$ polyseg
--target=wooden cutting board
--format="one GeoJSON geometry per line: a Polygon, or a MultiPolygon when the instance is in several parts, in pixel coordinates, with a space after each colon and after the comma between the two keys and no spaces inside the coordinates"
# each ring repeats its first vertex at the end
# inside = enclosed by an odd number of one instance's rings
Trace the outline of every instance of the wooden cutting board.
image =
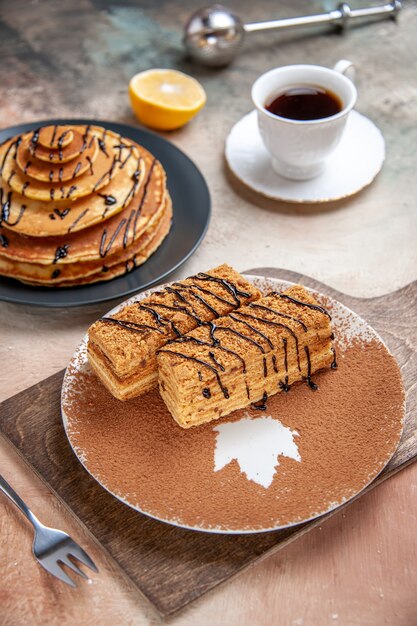
{"type": "MultiPolygon", "coordinates": [[[[0,404],[0,431],[17,449],[77,518],[83,523],[160,613],[165,616],[172,614],[251,564],[284,546],[337,512],[333,512],[324,518],[287,530],[256,535],[232,536],[207,534],[175,528],[148,518],[126,507],[101,488],[80,465],[69,446],[62,426],[60,414],[60,394],[63,372],[60,372],[0,404]]],[[[407,409],[404,433],[399,448],[387,468],[366,491],[372,488],[417,458],[417,386],[415,382],[417,378],[417,282],[387,296],[371,299],[358,299],[340,293],[314,280],[291,272],[269,268],[262,268],[248,273],[275,277],[301,283],[325,293],[347,305],[365,318],[380,334],[396,357],[401,368],[407,395],[407,409]]]]}

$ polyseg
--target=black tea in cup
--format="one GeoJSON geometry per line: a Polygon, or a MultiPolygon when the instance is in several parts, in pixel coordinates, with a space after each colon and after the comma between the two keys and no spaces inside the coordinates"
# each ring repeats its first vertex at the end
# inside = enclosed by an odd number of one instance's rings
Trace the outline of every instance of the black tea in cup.
{"type": "Polygon", "coordinates": [[[340,112],[343,107],[342,103],[338,96],[329,90],[319,86],[311,85],[302,85],[298,86],[293,86],[288,88],[277,96],[269,103],[265,105],[266,110],[275,115],[281,117],[294,120],[304,121],[320,119],[332,116],[340,112]]]}

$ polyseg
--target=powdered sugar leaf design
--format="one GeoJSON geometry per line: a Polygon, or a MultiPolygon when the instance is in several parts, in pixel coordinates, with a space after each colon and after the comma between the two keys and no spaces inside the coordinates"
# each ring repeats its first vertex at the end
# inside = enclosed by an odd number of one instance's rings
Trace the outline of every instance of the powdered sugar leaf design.
{"type": "Polygon", "coordinates": [[[269,416],[252,419],[248,415],[241,420],[218,425],[214,429],[217,433],[214,457],[214,471],[220,471],[233,460],[236,459],[242,473],[246,474],[247,479],[253,481],[266,488],[272,484],[276,469],[279,464],[279,456],[282,455],[301,463],[301,458],[294,437],[299,436],[297,432],[283,425],[280,421],[269,416]]]}

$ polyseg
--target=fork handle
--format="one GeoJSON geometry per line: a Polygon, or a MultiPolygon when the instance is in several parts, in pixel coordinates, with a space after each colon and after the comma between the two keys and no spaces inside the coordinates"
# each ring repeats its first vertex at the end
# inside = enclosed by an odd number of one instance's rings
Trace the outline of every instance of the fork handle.
{"type": "Polygon", "coordinates": [[[25,503],[4,478],[0,473],[0,489],[20,510],[25,516],[32,524],[36,528],[40,523],[39,521],[25,503]]]}

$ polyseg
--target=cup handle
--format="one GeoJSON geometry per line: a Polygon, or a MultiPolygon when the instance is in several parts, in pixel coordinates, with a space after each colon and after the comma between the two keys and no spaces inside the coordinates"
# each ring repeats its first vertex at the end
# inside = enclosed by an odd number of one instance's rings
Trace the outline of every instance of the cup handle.
{"type": "Polygon", "coordinates": [[[353,82],[355,78],[355,67],[354,63],[345,59],[340,60],[334,65],[333,70],[342,74],[346,76],[353,82]]]}

